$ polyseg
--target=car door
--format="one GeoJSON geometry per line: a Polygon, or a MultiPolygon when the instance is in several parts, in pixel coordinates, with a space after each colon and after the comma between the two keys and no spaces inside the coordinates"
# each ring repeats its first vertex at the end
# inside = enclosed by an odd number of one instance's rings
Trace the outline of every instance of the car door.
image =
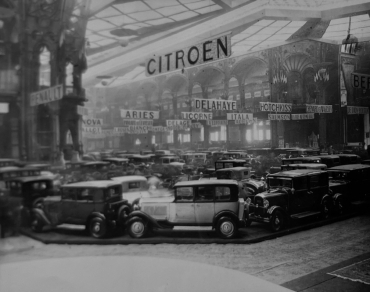
{"type": "Polygon", "coordinates": [[[194,200],[194,188],[191,186],[185,186],[181,187],[176,187],[175,192],[176,199],[174,208],[175,212],[173,217],[169,220],[179,224],[186,224],[195,223],[194,200]]]}
{"type": "Polygon", "coordinates": [[[204,185],[206,186],[198,186],[196,189],[194,205],[195,207],[195,219],[197,224],[207,224],[212,223],[212,222],[214,215],[214,186],[208,185],[204,185]]]}
{"type": "MultiPolygon", "coordinates": [[[[327,184],[325,184],[325,174],[326,176],[328,175],[324,173],[322,174],[316,174],[309,176],[309,190],[307,191],[306,202],[306,207],[308,210],[312,210],[316,209],[320,206],[321,200],[323,197],[327,192],[328,191],[327,184]]],[[[328,181],[328,178],[326,178],[326,181],[328,181]]]]}
{"type": "Polygon", "coordinates": [[[306,176],[302,177],[297,177],[293,179],[293,186],[294,192],[290,197],[290,211],[289,209],[290,214],[295,214],[303,212],[307,210],[307,205],[308,203],[306,202],[308,193],[308,181],[306,176]]]}

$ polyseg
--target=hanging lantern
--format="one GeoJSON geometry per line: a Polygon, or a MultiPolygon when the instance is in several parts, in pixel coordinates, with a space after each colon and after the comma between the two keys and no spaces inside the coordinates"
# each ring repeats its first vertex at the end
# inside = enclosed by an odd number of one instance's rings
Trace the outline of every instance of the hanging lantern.
{"type": "Polygon", "coordinates": [[[346,38],[342,40],[341,52],[344,53],[352,55],[355,55],[358,45],[358,39],[354,35],[350,34],[351,20],[351,16],[349,19],[349,23],[348,34],[346,38]]]}

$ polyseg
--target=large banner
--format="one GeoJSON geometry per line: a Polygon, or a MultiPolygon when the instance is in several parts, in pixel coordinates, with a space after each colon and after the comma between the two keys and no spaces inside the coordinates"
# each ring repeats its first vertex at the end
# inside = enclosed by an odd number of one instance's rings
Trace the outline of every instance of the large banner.
{"type": "Polygon", "coordinates": [[[129,110],[121,109],[121,117],[124,119],[143,119],[148,120],[159,119],[159,111],[153,111],[135,110],[129,110]]]}
{"type": "Polygon", "coordinates": [[[369,108],[367,107],[361,107],[351,106],[347,106],[347,113],[348,115],[357,114],[368,114],[369,112],[369,108]]]}
{"type": "Polygon", "coordinates": [[[260,102],[260,111],[277,112],[291,112],[292,110],[292,104],[290,103],[278,103],[264,102],[260,102]]]}
{"type": "Polygon", "coordinates": [[[230,111],[237,110],[237,105],[236,101],[225,100],[217,99],[204,99],[194,98],[193,104],[196,109],[211,110],[221,110],[230,111]]]}
{"type": "Polygon", "coordinates": [[[208,125],[212,127],[224,126],[228,125],[228,120],[207,120],[207,125],[208,125]]]}
{"type": "Polygon", "coordinates": [[[303,120],[314,119],[314,113],[308,113],[306,114],[292,114],[291,117],[292,120],[303,120]]]}
{"type": "Polygon", "coordinates": [[[153,56],[145,61],[145,68],[146,76],[153,76],[158,74],[165,73],[213,61],[226,58],[231,56],[231,35],[230,33],[211,40],[206,40],[199,44],[162,55],[153,56]]]}
{"type": "Polygon", "coordinates": [[[153,126],[153,120],[123,120],[123,126],[153,126]]]}
{"type": "Polygon", "coordinates": [[[244,120],[253,121],[253,114],[251,113],[227,113],[227,120],[244,120]]]}
{"type": "Polygon", "coordinates": [[[52,87],[39,91],[30,94],[30,106],[36,106],[38,105],[47,103],[63,99],[64,89],[63,85],[58,85],[53,87],[52,87]]]}
{"type": "Polygon", "coordinates": [[[309,113],[332,113],[332,105],[316,105],[306,104],[306,112],[309,113]]]}
{"type": "Polygon", "coordinates": [[[206,113],[188,112],[181,112],[181,116],[183,119],[190,120],[211,120],[213,117],[212,113],[206,113]]]}
{"type": "Polygon", "coordinates": [[[177,126],[188,127],[188,128],[191,127],[191,120],[166,120],[166,123],[167,127],[173,126],[177,126]]]}

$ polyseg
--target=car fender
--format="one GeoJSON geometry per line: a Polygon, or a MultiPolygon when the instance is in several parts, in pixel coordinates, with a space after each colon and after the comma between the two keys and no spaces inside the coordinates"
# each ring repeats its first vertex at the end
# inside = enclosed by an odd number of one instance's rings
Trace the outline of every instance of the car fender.
{"type": "Polygon", "coordinates": [[[339,198],[344,198],[342,199],[346,200],[346,196],[345,194],[337,193],[332,197],[333,202],[336,203],[339,198]]]}
{"type": "Polygon", "coordinates": [[[137,217],[141,218],[147,222],[149,222],[153,227],[162,228],[163,228],[155,219],[146,213],[142,211],[139,210],[131,212],[127,220],[126,221],[126,225],[128,225],[132,222],[135,217],[137,217]]]}
{"type": "Polygon", "coordinates": [[[286,210],[283,208],[279,206],[271,206],[267,211],[268,215],[269,213],[270,218],[274,212],[278,210],[281,211],[286,217],[286,210]]]}
{"type": "Polygon", "coordinates": [[[239,222],[239,220],[238,215],[231,211],[229,211],[223,210],[225,211],[221,211],[214,216],[213,221],[212,228],[215,228],[219,219],[223,217],[231,217],[235,222],[237,225],[239,222]]]}
{"type": "Polygon", "coordinates": [[[40,217],[44,222],[47,225],[52,225],[50,221],[47,217],[45,213],[42,209],[37,208],[33,208],[32,211],[32,212],[35,216],[36,214],[40,216],[40,217]]]}
{"type": "Polygon", "coordinates": [[[333,199],[327,194],[326,195],[325,194],[321,200],[320,205],[320,207],[323,203],[325,199],[326,200],[327,199],[331,205],[333,203],[333,199]]]}

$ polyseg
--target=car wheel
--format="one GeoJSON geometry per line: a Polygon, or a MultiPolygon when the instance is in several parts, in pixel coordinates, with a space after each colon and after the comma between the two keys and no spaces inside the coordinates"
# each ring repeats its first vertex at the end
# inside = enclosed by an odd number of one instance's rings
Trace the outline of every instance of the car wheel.
{"type": "Polygon", "coordinates": [[[237,227],[235,223],[231,218],[227,217],[222,217],[222,218],[218,220],[216,228],[216,230],[218,234],[221,238],[225,238],[225,239],[234,237],[237,231],[237,227]]]}
{"type": "Polygon", "coordinates": [[[281,211],[277,210],[272,214],[272,215],[270,218],[270,226],[272,230],[273,231],[275,232],[280,231],[284,228],[285,224],[285,220],[284,215],[281,211]]]}
{"type": "Polygon", "coordinates": [[[103,238],[107,233],[107,228],[105,220],[96,217],[96,218],[91,219],[89,223],[89,231],[90,235],[96,238],[103,238]]]}
{"type": "Polygon", "coordinates": [[[137,217],[133,218],[135,219],[132,219],[128,227],[128,231],[129,235],[133,238],[142,238],[146,236],[148,232],[148,226],[146,222],[141,218],[137,217]]]}
{"type": "Polygon", "coordinates": [[[329,200],[326,198],[325,198],[322,203],[321,206],[321,215],[322,219],[328,219],[330,216],[331,210],[331,206],[329,200]]]}
{"type": "Polygon", "coordinates": [[[38,214],[34,214],[32,217],[31,229],[35,232],[42,232],[44,224],[42,219],[40,215],[38,214]]]}

